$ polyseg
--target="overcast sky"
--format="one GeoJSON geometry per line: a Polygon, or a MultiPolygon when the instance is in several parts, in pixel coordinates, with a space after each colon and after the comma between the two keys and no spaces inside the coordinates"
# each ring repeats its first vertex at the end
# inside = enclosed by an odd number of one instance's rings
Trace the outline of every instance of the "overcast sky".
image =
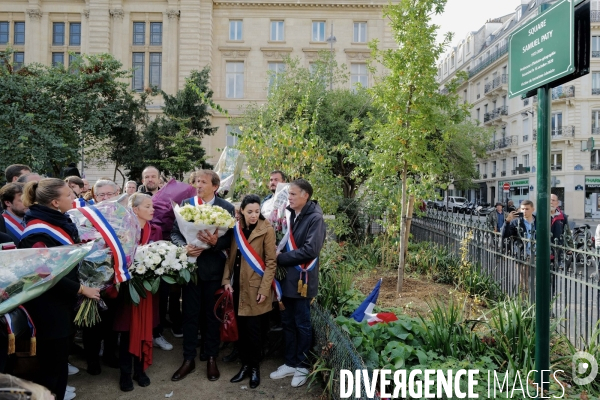
{"type": "Polygon", "coordinates": [[[432,22],[440,26],[438,37],[438,42],[443,39],[443,34],[447,32],[454,32],[454,37],[452,41],[452,45],[463,39],[469,31],[476,31],[489,19],[499,17],[514,12],[516,7],[521,3],[521,0],[448,0],[443,14],[433,17],[432,22]]]}

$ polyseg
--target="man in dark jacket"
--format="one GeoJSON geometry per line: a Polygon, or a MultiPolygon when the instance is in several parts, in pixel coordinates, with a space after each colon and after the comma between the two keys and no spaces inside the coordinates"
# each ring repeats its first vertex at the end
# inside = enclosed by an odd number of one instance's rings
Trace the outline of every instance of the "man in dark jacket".
{"type": "MultiPolygon", "coordinates": [[[[180,381],[195,369],[195,362],[199,321],[201,311],[205,315],[207,327],[203,335],[205,352],[208,357],[207,366],[207,378],[213,382],[221,376],[216,363],[220,340],[219,322],[213,312],[216,301],[214,294],[221,286],[226,257],[223,251],[230,248],[232,236],[231,229],[224,235],[219,238],[217,234],[205,231],[198,234],[198,239],[210,245],[209,249],[203,250],[187,243],[180,231],[176,220],[171,233],[171,241],[178,246],[187,246],[188,256],[197,257],[197,285],[191,282],[183,288],[183,298],[182,302],[183,314],[182,328],[183,332],[183,351],[184,361],[182,365],[172,376],[172,381],[180,381]]],[[[220,185],[220,177],[212,170],[201,170],[196,173],[196,188],[203,203],[222,207],[234,217],[235,209],[232,204],[214,195],[220,185]]],[[[183,204],[190,204],[189,200],[184,200],[183,204]]]]}
{"type": "Polygon", "coordinates": [[[326,231],[321,208],[316,202],[310,200],[313,190],[309,182],[303,179],[299,179],[292,182],[289,189],[289,205],[287,209],[290,213],[289,224],[289,237],[283,237],[287,242],[286,248],[278,255],[277,260],[278,265],[285,268],[286,276],[281,283],[283,302],[285,309],[282,313],[282,321],[285,345],[285,363],[270,375],[271,379],[279,379],[293,375],[292,386],[297,387],[306,383],[309,371],[308,369],[307,356],[310,350],[312,336],[310,316],[310,301],[318,294],[318,257],[324,243],[326,231]]]}

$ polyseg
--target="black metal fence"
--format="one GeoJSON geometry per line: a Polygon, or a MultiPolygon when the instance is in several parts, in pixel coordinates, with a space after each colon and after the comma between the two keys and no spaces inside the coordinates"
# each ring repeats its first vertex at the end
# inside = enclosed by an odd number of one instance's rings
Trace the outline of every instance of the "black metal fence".
{"type": "MultiPolygon", "coordinates": [[[[494,232],[487,224],[485,218],[453,214],[440,211],[429,210],[426,216],[412,218],[411,233],[415,242],[427,241],[439,244],[459,256],[461,244],[467,241],[470,259],[480,265],[482,271],[493,277],[508,296],[527,296],[532,303],[535,301],[536,277],[535,254],[535,230],[528,233],[517,230],[516,235],[502,232],[494,232]]],[[[600,256],[595,249],[593,234],[588,227],[578,229],[567,229],[562,237],[556,238],[551,245],[551,265],[547,266],[551,270],[552,316],[560,320],[558,327],[559,332],[566,334],[575,345],[580,348],[587,342],[599,319],[600,305],[600,290],[598,270],[600,256]]]]}

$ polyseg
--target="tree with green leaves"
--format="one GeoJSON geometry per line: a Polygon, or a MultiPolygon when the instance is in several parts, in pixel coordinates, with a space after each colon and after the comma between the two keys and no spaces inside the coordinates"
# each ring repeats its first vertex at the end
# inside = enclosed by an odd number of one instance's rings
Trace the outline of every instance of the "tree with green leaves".
{"type": "Polygon", "coordinates": [[[386,73],[370,91],[375,105],[382,110],[382,117],[368,133],[367,139],[370,144],[369,163],[371,170],[366,192],[384,199],[387,205],[386,223],[391,231],[400,232],[397,291],[401,293],[404,276],[405,249],[409,232],[407,228],[415,198],[422,199],[430,197],[436,187],[445,186],[451,178],[461,180],[467,176],[474,175],[475,156],[481,153],[485,132],[470,123],[468,105],[460,103],[456,91],[460,79],[467,79],[463,74],[457,74],[457,78],[447,84],[448,94],[441,93],[436,79],[437,71],[435,63],[451,40],[451,35],[447,35],[442,43],[436,44],[436,26],[430,23],[431,16],[442,12],[447,0],[401,0],[396,4],[389,5],[383,12],[390,24],[398,48],[379,50],[377,42],[372,43],[373,57],[372,70],[375,62],[381,64],[386,73]],[[456,168],[456,162],[460,162],[460,168],[456,168]]]}

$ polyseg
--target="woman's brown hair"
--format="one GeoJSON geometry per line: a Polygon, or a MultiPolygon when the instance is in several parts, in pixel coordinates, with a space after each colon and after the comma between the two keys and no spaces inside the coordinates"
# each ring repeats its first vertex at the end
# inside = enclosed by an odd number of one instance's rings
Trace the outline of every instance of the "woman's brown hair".
{"type": "Polygon", "coordinates": [[[58,199],[61,195],[60,190],[68,184],[59,178],[45,178],[37,182],[33,181],[26,184],[23,190],[22,199],[24,207],[29,207],[35,204],[38,204],[46,206],[50,206],[52,200],[58,199]]]}

